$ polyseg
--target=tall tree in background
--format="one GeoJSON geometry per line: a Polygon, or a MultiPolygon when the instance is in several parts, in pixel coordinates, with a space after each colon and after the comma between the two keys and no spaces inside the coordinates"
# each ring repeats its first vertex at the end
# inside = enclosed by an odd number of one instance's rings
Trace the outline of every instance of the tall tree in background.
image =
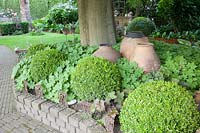
{"type": "Polygon", "coordinates": [[[21,19],[22,21],[26,21],[31,22],[32,18],[31,20],[30,7],[30,1],[28,0],[20,0],[20,7],[21,19]]]}
{"type": "Polygon", "coordinates": [[[144,10],[146,5],[148,5],[149,2],[150,4],[150,0],[128,0],[127,2],[130,7],[135,9],[135,13],[134,17],[136,17],[140,16],[142,11],[144,10]]]}
{"type": "Polygon", "coordinates": [[[81,44],[84,45],[97,45],[103,43],[115,44],[116,42],[116,38],[115,34],[113,8],[112,0],[78,0],[79,20],[80,28],[81,44]]]}

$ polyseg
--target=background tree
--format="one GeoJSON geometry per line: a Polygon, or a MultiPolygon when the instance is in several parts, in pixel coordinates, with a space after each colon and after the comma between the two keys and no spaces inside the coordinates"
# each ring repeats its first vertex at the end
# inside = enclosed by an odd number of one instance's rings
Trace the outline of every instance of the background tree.
{"type": "Polygon", "coordinates": [[[182,31],[186,30],[199,29],[200,27],[200,0],[160,0],[157,7],[158,11],[158,14],[166,21],[174,27],[174,31],[182,31]]]}
{"type": "Polygon", "coordinates": [[[150,2],[150,0],[128,0],[127,2],[130,7],[135,9],[135,16],[134,17],[140,16],[143,10],[145,9],[146,5],[148,5],[150,2]]]}
{"type": "Polygon", "coordinates": [[[28,0],[20,0],[20,7],[21,19],[22,21],[26,21],[31,22],[32,20],[30,12],[30,1],[28,0]]]}
{"type": "Polygon", "coordinates": [[[106,43],[115,44],[116,42],[114,23],[113,6],[112,0],[78,0],[79,18],[80,29],[81,43],[83,45],[95,45],[103,43],[106,43]]]}

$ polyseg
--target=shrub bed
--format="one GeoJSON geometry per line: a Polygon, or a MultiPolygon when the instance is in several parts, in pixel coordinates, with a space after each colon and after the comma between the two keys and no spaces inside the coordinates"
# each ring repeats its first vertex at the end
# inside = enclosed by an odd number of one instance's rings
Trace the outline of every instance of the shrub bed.
{"type": "MultiPolygon", "coordinates": [[[[34,88],[37,88],[39,83],[43,94],[42,97],[56,103],[68,102],[73,101],[78,101],[76,104],[69,107],[79,110],[85,111],[89,117],[93,118],[105,126],[108,131],[113,131],[112,127],[109,124],[114,126],[114,119],[122,107],[122,111],[120,118],[122,129],[125,132],[144,132],[149,131],[156,132],[169,131],[191,132],[196,130],[197,125],[196,118],[192,119],[195,121],[193,125],[191,124],[190,114],[194,114],[196,117],[194,102],[191,93],[199,88],[199,62],[197,59],[200,55],[198,47],[193,48],[193,47],[177,45],[169,45],[159,42],[155,42],[155,49],[161,59],[161,68],[159,71],[147,74],[134,63],[129,62],[127,59],[123,58],[120,59],[114,64],[104,59],[91,56],[98,47],[91,47],[81,46],[78,42],[74,43],[69,41],[67,43],[47,45],[41,44],[29,47],[27,54],[17,65],[13,70],[13,77],[16,82],[16,89],[22,91],[26,86],[30,93],[34,94],[34,88]],[[140,116],[143,116],[140,110],[146,115],[150,114],[149,117],[140,123],[126,123],[140,118],[140,116]],[[144,103],[143,109],[140,108],[140,101],[148,102],[150,103],[144,103]],[[172,111],[177,115],[172,119],[172,112],[169,115],[167,111],[172,111]],[[177,85],[174,81],[187,88],[187,90],[182,87],[177,85]],[[128,103],[127,100],[122,104],[127,97],[132,100],[128,103]],[[128,117],[129,113],[138,113],[138,115],[132,115],[128,117]],[[172,121],[172,124],[177,123],[174,128],[168,121],[172,121]],[[154,104],[157,111],[156,113],[150,106],[154,107],[154,104]],[[166,117],[158,117],[159,113],[162,116],[166,115],[166,117]],[[188,123],[186,122],[184,118],[188,119],[188,123]],[[134,102],[134,109],[131,108],[134,102]],[[59,96],[63,96],[61,101],[59,96]],[[184,124],[180,126],[179,122],[184,124]],[[156,128],[154,129],[150,128],[151,126],[156,128]],[[25,80],[27,84],[23,84],[25,80]],[[161,110],[165,110],[162,112],[158,112],[161,110]],[[157,122],[162,124],[160,126],[157,122]],[[123,107],[124,106],[131,106],[129,107],[123,107]],[[184,104],[182,108],[181,104],[184,104]],[[178,110],[183,109],[183,111],[178,110]],[[148,125],[143,125],[145,123],[148,125]]],[[[119,45],[114,46],[118,51],[119,45]]]]}

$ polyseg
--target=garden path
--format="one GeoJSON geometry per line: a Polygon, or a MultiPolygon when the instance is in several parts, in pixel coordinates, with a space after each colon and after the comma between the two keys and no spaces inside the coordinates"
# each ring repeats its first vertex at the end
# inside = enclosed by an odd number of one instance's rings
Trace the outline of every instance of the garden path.
{"type": "Polygon", "coordinates": [[[25,115],[16,111],[14,101],[14,92],[13,94],[14,88],[14,81],[10,79],[11,75],[13,66],[16,64],[17,60],[17,56],[8,48],[4,46],[0,46],[0,133],[59,133],[59,132],[55,130],[48,126],[47,126],[36,120],[34,120],[28,116],[25,115]]]}

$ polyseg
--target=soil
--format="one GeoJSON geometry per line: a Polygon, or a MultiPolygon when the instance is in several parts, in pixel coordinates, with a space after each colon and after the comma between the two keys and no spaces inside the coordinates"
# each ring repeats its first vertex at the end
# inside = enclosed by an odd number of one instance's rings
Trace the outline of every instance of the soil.
{"type": "Polygon", "coordinates": [[[171,44],[177,44],[178,43],[177,39],[173,38],[169,39],[161,38],[153,38],[156,40],[165,42],[171,44]]]}

